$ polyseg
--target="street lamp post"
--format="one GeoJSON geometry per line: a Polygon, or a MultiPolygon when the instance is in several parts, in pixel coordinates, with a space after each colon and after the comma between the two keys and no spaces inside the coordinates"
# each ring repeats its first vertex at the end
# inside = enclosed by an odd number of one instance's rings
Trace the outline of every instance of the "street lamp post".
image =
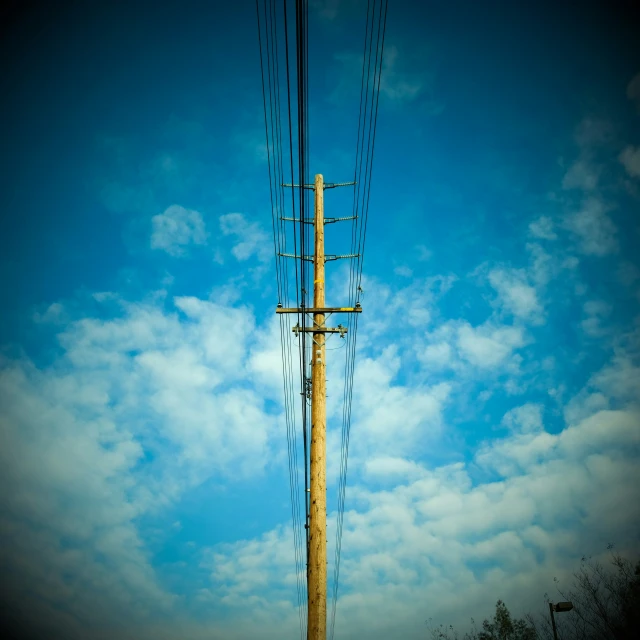
{"type": "Polygon", "coordinates": [[[554,605],[553,603],[549,602],[549,606],[552,625],[554,640],[558,640],[557,634],[557,630],[554,615],[554,611],[558,613],[570,611],[573,607],[573,604],[570,602],[560,602],[554,605]]]}

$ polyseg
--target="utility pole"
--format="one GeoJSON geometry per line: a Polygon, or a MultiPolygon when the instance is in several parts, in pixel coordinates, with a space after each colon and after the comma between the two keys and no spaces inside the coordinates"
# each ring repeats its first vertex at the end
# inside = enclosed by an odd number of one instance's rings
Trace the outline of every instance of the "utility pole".
{"type": "MultiPolygon", "coordinates": [[[[324,218],[324,191],[333,187],[351,186],[356,183],[324,183],[322,174],[317,174],[313,185],[302,185],[286,184],[282,186],[314,189],[314,218],[303,221],[314,226],[314,256],[295,255],[284,253],[278,254],[285,257],[314,261],[314,291],[313,308],[277,308],[275,313],[307,313],[313,315],[313,327],[292,327],[296,337],[302,331],[312,333],[311,387],[310,494],[308,520],[308,554],[307,577],[308,609],[307,640],[326,640],[327,598],[327,543],[326,520],[326,386],[325,333],[339,333],[343,339],[348,329],[340,325],[334,328],[325,326],[326,316],[335,313],[358,313],[363,311],[358,303],[355,307],[325,307],[325,262],[345,258],[356,258],[359,254],[335,255],[325,255],[324,238],[324,224],[353,220],[357,216],[324,218]]],[[[296,223],[296,218],[283,218],[296,223]]]]}
{"type": "MultiPolygon", "coordinates": [[[[314,332],[312,350],[312,390],[310,472],[309,537],[308,590],[308,640],[326,640],[327,572],[326,497],[326,382],[325,337],[323,332],[314,332]]],[[[314,256],[314,310],[322,309],[325,305],[324,196],[323,176],[318,173],[315,177],[314,235],[315,239],[314,256]]],[[[324,313],[314,313],[313,329],[324,328],[325,318],[324,313]]]]}
{"type": "Polygon", "coordinates": [[[558,640],[557,635],[557,631],[556,624],[554,616],[554,605],[550,602],[549,601],[549,606],[552,625],[553,634],[554,640],[558,640]]]}

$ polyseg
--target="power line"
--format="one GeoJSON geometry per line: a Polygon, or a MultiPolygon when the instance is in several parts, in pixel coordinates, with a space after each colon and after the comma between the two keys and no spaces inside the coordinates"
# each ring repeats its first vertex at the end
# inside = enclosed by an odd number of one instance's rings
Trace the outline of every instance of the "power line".
{"type": "MultiPolygon", "coordinates": [[[[289,305],[289,276],[286,261],[283,265],[281,255],[286,252],[287,238],[282,219],[284,211],[283,170],[283,155],[280,96],[280,69],[279,65],[277,16],[275,0],[263,0],[264,28],[264,45],[262,36],[263,30],[259,0],[256,0],[256,6],[265,128],[274,246],[279,304],[289,305]]],[[[294,547],[294,553],[301,636],[303,640],[306,635],[306,618],[304,614],[306,602],[306,583],[303,574],[305,552],[303,552],[303,533],[300,510],[300,496],[297,433],[296,427],[293,370],[290,321],[281,316],[279,320],[280,324],[285,418],[294,547]]],[[[292,151],[292,143],[290,108],[290,96],[288,96],[289,114],[289,138],[292,151]]],[[[288,46],[287,42],[287,80],[288,76],[288,46]]]]}
{"type": "MultiPolygon", "coordinates": [[[[354,195],[352,237],[352,253],[358,254],[357,263],[350,268],[349,287],[351,304],[355,305],[360,300],[364,250],[366,238],[373,158],[375,146],[380,85],[386,28],[388,0],[384,0],[384,19],[383,16],[383,0],[380,0],[380,7],[378,13],[378,28],[370,109],[368,106],[373,37],[373,25],[375,21],[376,1],[369,0],[367,10],[358,131],[354,180],[358,184],[354,188],[354,195]],[[364,176],[362,181],[365,128],[368,129],[366,158],[364,176]],[[365,65],[367,69],[367,80],[365,89],[365,65]],[[371,13],[371,31],[369,27],[369,17],[371,13]],[[360,197],[362,193],[362,207],[360,207],[360,197]],[[369,119],[367,128],[367,111],[369,119]]],[[[343,414],[340,473],[338,487],[338,506],[334,568],[334,578],[331,613],[330,638],[334,637],[340,566],[342,534],[343,529],[350,430],[358,319],[357,314],[349,330],[345,363],[345,381],[343,401],[343,414]]]]}
{"type": "MultiPolygon", "coordinates": [[[[286,426],[295,559],[301,634],[305,638],[304,595],[307,586],[303,579],[303,558],[306,558],[307,576],[309,581],[309,412],[307,408],[308,384],[311,380],[307,339],[307,303],[310,290],[310,272],[305,263],[306,249],[310,243],[308,217],[310,194],[301,188],[297,200],[293,191],[297,178],[298,186],[307,185],[309,176],[308,97],[309,21],[307,0],[295,0],[296,99],[297,107],[295,151],[293,142],[292,87],[289,47],[288,2],[294,0],[282,0],[282,18],[284,23],[286,88],[290,185],[284,185],[284,150],[281,117],[277,0],[263,0],[264,26],[264,43],[259,0],[256,1],[266,142],[279,307],[290,305],[290,278],[285,256],[292,255],[298,257],[294,271],[296,307],[301,334],[299,341],[299,362],[304,471],[304,535],[301,524],[298,455],[291,328],[289,319],[280,314],[280,322],[285,420],[286,426]],[[288,233],[284,223],[287,219],[293,221],[293,255],[287,252],[288,233]],[[291,186],[291,217],[286,216],[285,186],[291,186]]],[[[324,255],[323,260],[354,256],[349,272],[349,300],[352,307],[359,307],[375,144],[388,0],[368,0],[367,10],[354,177],[353,216],[327,219],[327,223],[351,219],[351,254],[336,256],[324,255]]],[[[345,383],[344,388],[334,578],[330,633],[334,635],[344,513],[358,319],[357,312],[347,335],[345,354],[345,383]]],[[[327,183],[323,189],[351,183],[327,183]]]]}

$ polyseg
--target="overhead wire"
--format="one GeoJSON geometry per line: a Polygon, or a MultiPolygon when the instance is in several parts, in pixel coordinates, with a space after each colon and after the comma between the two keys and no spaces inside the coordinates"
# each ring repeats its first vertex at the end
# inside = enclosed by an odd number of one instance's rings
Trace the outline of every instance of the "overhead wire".
{"type": "Polygon", "coordinates": [[[387,17],[388,0],[384,0],[384,16],[382,19],[382,34],[380,34],[380,22],[378,25],[378,32],[379,60],[376,58],[377,70],[377,85],[374,89],[375,103],[375,108],[370,115],[369,132],[370,154],[368,153],[368,175],[366,179],[366,196],[364,200],[361,243],[358,249],[358,256],[357,260],[359,269],[356,292],[361,292],[362,272],[363,268],[365,244],[368,221],[368,216],[371,188],[371,180],[373,165],[373,160],[375,145],[381,80],[387,17]]]}
{"type": "MultiPolygon", "coordinates": [[[[300,391],[302,402],[302,416],[304,475],[305,537],[306,574],[308,579],[308,563],[309,545],[308,530],[309,496],[308,451],[308,445],[306,415],[306,379],[304,365],[304,348],[300,348],[300,391]]],[[[289,142],[289,158],[291,185],[295,183],[291,97],[290,59],[289,52],[289,34],[287,4],[287,0],[283,0],[283,12],[285,39],[285,57],[289,142]]],[[[301,298],[301,288],[297,263],[295,273],[296,284],[295,288],[296,296],[296,307],[300,308],[305,303],[301,298]]],[[[291,186],[291,217],[295,219],[295,191],[291,186]]],[[[294,227],[293,237],[294,255],[298,253],[297,244],[297,235],[294,227]]],[[[300,255],[304,256],[304,252],[301,247],[300,255]]],[[[306,601],[301,609],[306,606],[306,601]]]]}
{"type": "MultiPolygon", "coordinates": [[[[283,363],[283,382],[295,559],[301,635],[306,637],[306,582],[303,578],[303,561],[305,557],[308,577],[308,533],[309,499],[308,446],[310,427],[307,406],[307,388],[310,380],[306,331],[308,300],[312,296],[311,271],[305,264],[306,246],[312,246],[308,221],[310,195],[305,187],[309,181],[308,92],[308,56],[309,38],[308,1],[295,0],[296,96],[297,103],[296,134],[297,177],[294,168],[294,150],[287,0],[283,0],[289,163],[291,183],[299,188],[297,200],[293,185],[291,192],[291,218],[295,221],[292,235],[293,255],[298,256],[295,268],[295,295],[301,334],[298,339],[304,470],[304,535],[300,511],[298,453],[295,403],[291,317],[280,313],[281,346],[283,363]]],[[[388,4],[388,0],[368,0],[367,11],[354,175],[353,219],[351,233],[351,253],[357,256],[350,264],[348,294],[351,306],[359,305],[368,216],[388,4]],[[374,56],[374,25],[377,18],[377,33],[374,56]]],[[[263,46],[259,0],[256,0],[263,99],[278,296],[279,304],[290,305],[290,277],[286,260],[282,255],[286,250],[289,235],[284,223],[286,204],[284,188],[283,134],[281,122],[280,77],[276,0],[263,0],[265,35],[263,46]],[[267,60],[267,79],[265,84],[264,48],[267,60]]],[[[358,317],[355,313],[345,343],[345,368],[338,502],[330,635],[334,636],[344,513],[358,317]]]]}
{"type": "MultiPolygon", "coordinates": [[[[308,4],[303,0],[296,0],[295,5],[296,33],[296,75],[298,151],[298,218],[300,250],[300,259],[296,262],[300,270],[299,287],[300,308],[299,323],[302,330],[299,340],[300,372],[303,447],[305,462],[305,528],[307,543],[307,566],[308,568],[309,523],[308,460],[310,432],[309,413],[306,400],[309,378],[306,354],[307,336],[306,328],[307,320],[306,309],[308,305],[308,277],[305,257],[308,242],[307,229],[307,196],[305,186],[306,182],[307,140],[307,47],[307,30],[308,4]]],[[[295,183],[292,173],[292,184],[295,183]]]]}
{"type": "MultiPolygon", "coordinates": [[[[280,315],[281,332],[281,340],[285,346],[287,365],[289,395],[289,411],[291,416],[290,425],[292,437],[292,448],[295,470],[295,507],[297,514],[294,533],[294,543],[296,547],[296,578],[300,585],[301,596],[298,609],[300,617],[301,636],[306,638],[306,581],[305,570],[307,559],[307,542],[300,512],[299,484],[297,431],[294,406],[294,384],[292,346],[291,316],[280,315]],[[297,545],[295,540],[297,536],[297,545]]],[[[280,122],[278,117],[278,134],[280,153],[279,159],[280,175],[278,182],[279,190],[281,197],[279,210],[284,241],[286,246],[286,235],[284,223],[284,176],[282,168],[282,142],[280,122]]],[[[285,305],[289,306],[289,289],[287,260],[284,259],[285,278],[287,278],[287,292],[285,305]]],[[[278,39],[274,33],[275,64],[279,70],[278,45],[278,39]]],[[[276,98],[278,105],[278,116],[280,112],[279,81],[276,85],[276,98]]],[[[306,486],[307,464],[305,454],[303,458],[304,480],[306,486]]],[[[304,518],[306,524],[306,514],[308,510],[306,505],[307,493],[305,489],[304,496],[304,518]]],[[[276,10],[275,0],[271,0],[271,4],[275,22],[276,10]]]]}
{"type": "MultiPolygon", "coordinates": [[[[264,22],[264,46],[262,35],[263,31],[259,0],[255,0],[257,17],[266,141],[276,268],[276,274],[279,304],[289,305],[289,277],[287,265],[281,255],[286,252],[286,234],[282,219],[284,210],[283,171],[283,158],[280,94],[280,71],[278,53],[277,14],[275,0],[263,0],[264,22]],[[265,68],[263,51],[266,55],[267,80],[265,84],[265,68]]],[[[296,427],[290,319],[281,313],[279,319],[282,357],[284,402],[291,505],[297,594],[301,636],[302,640],[306,637],[306,581],[304,577],[304,559],[306,554],[300,510],[300,496],[297,433],[296,427]]],[[[290,140],[291,130],[289,118],[290,140]]]]}
{"type": "MultiPolygon", "coordinates": [[[[377,36],[370,110],[368,106],[373,37],[373,25],[375,21],[376,0],[369,0],[367,10],[358,131],[354,177],[354,195],[352,233],[352,252],[358,255],[350,269],[349,282],[349,303],[355,306],[360,300],[363,263],[371,186],[371,179],[377,122],[380,86],[386,29],[388,0],[380,0],[377,36]],[[364,145],[365,127],[368,131],[366,155],[364,145]],[[365,88],[365,65],[367,69],[367,79],[365,88]],[[362,177],[362,167],[364,161],[364,181],[362,177]],[[371,13],[371,31],[369,27],[369,17],[371,13]],[[367,112],[369,119],[367,127],[367,112]]],[[[341,457],[338,487],[338,505],[333,587],[331,608],[330,639],[334,638],[339,581],[348,458],[355,363],[355,356],[359,315],[355,313],[347,339],[347,350],[345,358],[345,380],[343,400],[343,418],[341,444],[341,457]]]]}

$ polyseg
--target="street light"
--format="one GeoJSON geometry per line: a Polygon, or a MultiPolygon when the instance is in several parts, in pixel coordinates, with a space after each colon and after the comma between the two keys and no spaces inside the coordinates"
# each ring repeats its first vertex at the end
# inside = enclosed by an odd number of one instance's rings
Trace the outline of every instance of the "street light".
{"type": "Polygon", "coordinates": [[[555,620],[554,615],[554,611],[558,613],[562,612],[566,612],[572,610],[573,606],[572,602],[560,602],[554,605],[553,603],[549,602],[550,615],[551,617],[554,640],[558,640],[557,636],[557,632],[555,620]]]}

